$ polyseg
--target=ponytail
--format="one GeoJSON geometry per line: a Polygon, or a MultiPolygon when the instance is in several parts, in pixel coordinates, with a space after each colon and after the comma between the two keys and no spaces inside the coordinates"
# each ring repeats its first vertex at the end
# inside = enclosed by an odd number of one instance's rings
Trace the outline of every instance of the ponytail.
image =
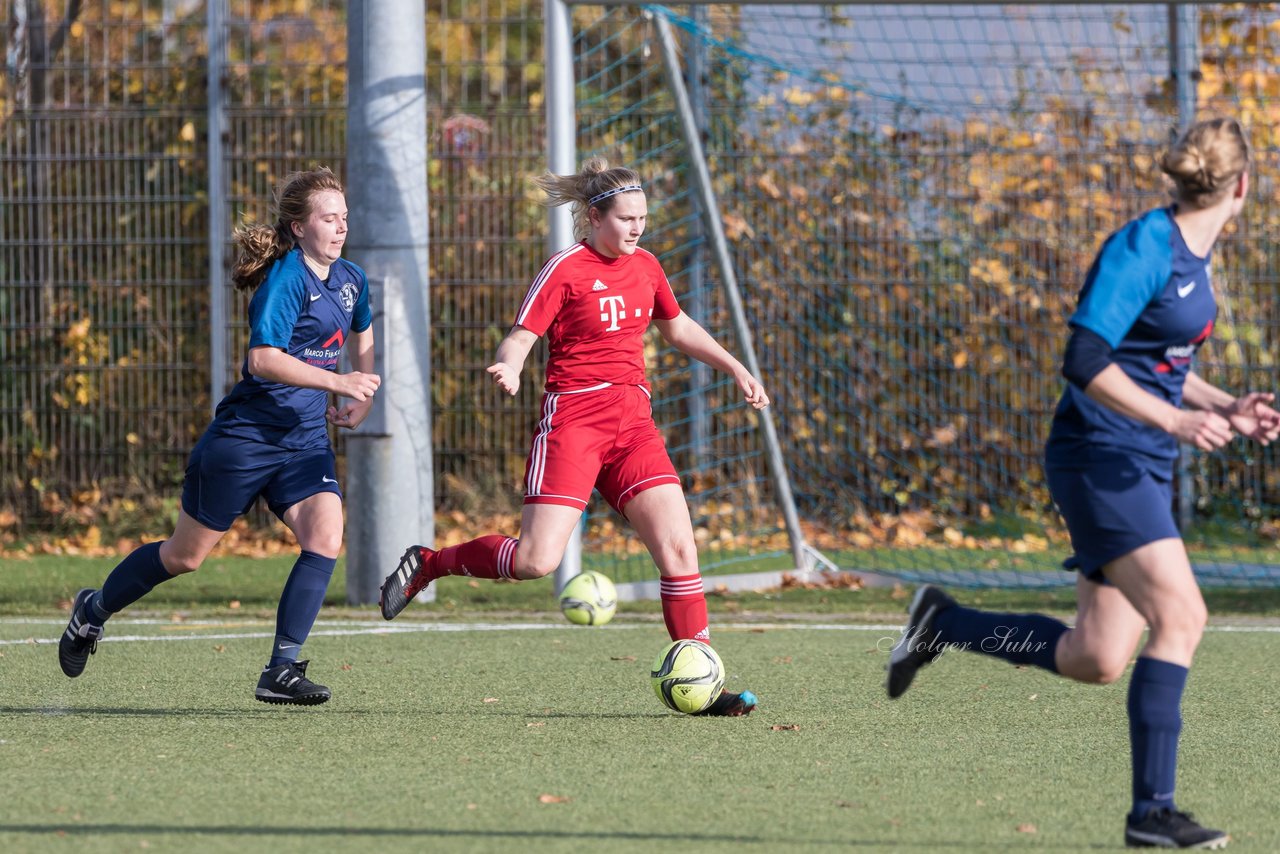
{"type": "Polygon", "coordinates": [[[326,167],[320,167],[309,171],[292,173],[277,189],[275,195],[276,220],[273,226],[262,224],[238,227],[232,235],[238,251],[231,275],[232,283],[237,290],[255,290],[264,280],[272,265],[294,248],[296,241],[292,232],[292,223],[305,221],[311,212],[312,198],[316,193],[327,191],[344,192],[343,187],[331,170],[326,167]]]}
{"type": "Polygon", "coordinates": [[[546,205],[553,207],[570,203],[575,227],[575,237],[582,238],[590,234],[588,212],[592,207],[604,213],[611,209],[620,195],[627,192],[642,191],[639,175],[634,170],[623,167],[610,168],[604,158],[591,158],[583,164],[580,172],[569,175],[560,175],[548,172],[533,179],[535,184],[547,194],[546,205]]]}

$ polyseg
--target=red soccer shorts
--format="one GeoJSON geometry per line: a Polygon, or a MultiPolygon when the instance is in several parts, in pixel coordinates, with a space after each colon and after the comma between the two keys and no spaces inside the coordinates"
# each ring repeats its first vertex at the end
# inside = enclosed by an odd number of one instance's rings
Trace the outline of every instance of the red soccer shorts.
{"type": "Polygon", "coordinates": [[[681,482],[668,455],[664,441],[653,420],[650,397],[646,389],[632,385],[611,385],[580,392],[548,392],[544,395],[541,418],[526,465],[524,503],[559,504],[585,510],[594,486],[619,514],[629,500],[642,491],[663,484],[681,482]]]}

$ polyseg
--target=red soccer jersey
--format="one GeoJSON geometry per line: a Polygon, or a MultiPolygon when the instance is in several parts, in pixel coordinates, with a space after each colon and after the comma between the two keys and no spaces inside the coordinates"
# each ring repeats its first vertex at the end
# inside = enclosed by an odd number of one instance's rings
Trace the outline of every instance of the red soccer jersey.
{"type": "Polygon", "coordinates": [[[549,353],[546,375],[546,390],[553,392],[575,391],[604,383],[641,385],[646,382],[642,337],[652,318],[674,319],[681,310],[656,256],[639,247],[634,254],[611,259],[598,253],[583,241],[556,254],[548,261],[531,286],[517,315],[516,324],[548,339],[549,353]]]}

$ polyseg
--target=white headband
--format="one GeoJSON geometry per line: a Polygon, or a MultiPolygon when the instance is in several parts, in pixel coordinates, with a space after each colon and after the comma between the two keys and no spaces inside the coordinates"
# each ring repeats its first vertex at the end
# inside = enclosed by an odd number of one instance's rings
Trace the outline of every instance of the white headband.
{"type": "Polygon", "coordinates": [[[625,192],[638,191],[644,189],[639,185],[624,185],[604,192],[592,197],[588,201],[588,206],[592,206],[600,201],[625,192]]]}

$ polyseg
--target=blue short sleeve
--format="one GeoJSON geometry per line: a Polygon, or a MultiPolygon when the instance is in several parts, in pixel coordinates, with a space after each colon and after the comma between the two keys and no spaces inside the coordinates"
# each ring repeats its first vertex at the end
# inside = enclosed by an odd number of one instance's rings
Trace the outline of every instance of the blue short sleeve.
{"type": "Polygon", "coordinates": [[[1165,210],[1158,210],[1132,222],[1108,238],[1087,277],[1077,310],[1070,319],[1070,324],[1088,329],[1101,337],[1113,348],[1117,348],[1146,307],[1165,287],[1172,272],[1171,239],[1173,224],[1165,210]]]}
{"type": "Polygon", "coordinates": [[[356,299],[353,310],[351,330],[358,333],[366,330],[371,326],[372,320],[371,306],[367,276],[361,270],[361,287],[356,299]]]}
{"type": "Polygon", "coordinates": [[[277,262],[251,301],[249,308],[250,336],[249,348],[267,346],[287,350],[292,340],[296,323],[305,305],[307,287],[302,275],[289,275],[285,263],[277,262]]]}

